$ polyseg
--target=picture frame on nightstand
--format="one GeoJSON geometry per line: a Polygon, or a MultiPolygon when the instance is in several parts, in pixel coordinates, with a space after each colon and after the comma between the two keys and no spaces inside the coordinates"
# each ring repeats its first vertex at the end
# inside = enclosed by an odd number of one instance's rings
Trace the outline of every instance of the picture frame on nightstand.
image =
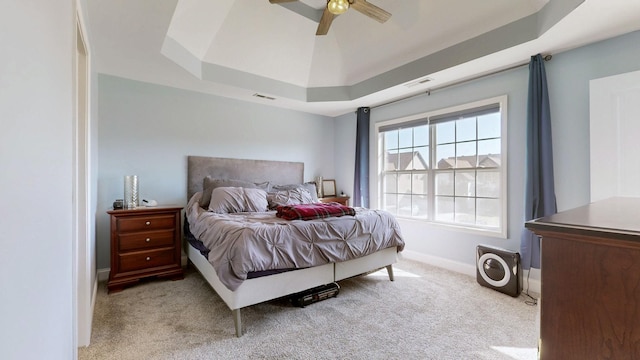
{"type": "Polygon", "coordinates": [[[324,197],[336,196],[336,183],[334,179],[330,179],[326,180],[322,180],[322,193],[324,197]]]}

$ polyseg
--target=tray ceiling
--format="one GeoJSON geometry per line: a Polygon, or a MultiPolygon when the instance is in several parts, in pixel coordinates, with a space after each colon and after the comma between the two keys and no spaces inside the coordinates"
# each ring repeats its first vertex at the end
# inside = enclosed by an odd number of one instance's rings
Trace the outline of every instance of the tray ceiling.
{"type": "Polygon", "coordinates": [[[325,0],[307,0],[277,5],[265,0],[104,0],[88,2],[90,33],[98,72],[143,81],[209,93],[329,116],[337,116],[361,106],[372,106],[467,78],[524,63],[535,53],[554,53],[638,29],[640,25],[640,3],[626,0],[369,0],[373,4],[390,12],[393,16],[383,25],[351,9],[336,18],[326,36],[314,35],[325,0]]]}

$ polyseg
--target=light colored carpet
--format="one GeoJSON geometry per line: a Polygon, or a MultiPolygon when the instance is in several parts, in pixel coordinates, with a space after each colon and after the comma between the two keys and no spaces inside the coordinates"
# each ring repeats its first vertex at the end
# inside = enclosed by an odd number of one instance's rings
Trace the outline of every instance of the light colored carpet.
{"type": "Polygon", "coordinates": [[[338,296],[303,308],[293,307],[288,300],[282,299],[252,306],[241,310],[245,334],[236,339],[231,312],[196,270],[189,268],[183,281],[156,280],[142,283],[118,293],[107,295],[105,283],[100,285],[96,301],[91,346],[79,349],[79,359],[374,359],[512,359],[524,360],[535,359],[538,334],[536,316],[538,307],[525,304],[525,296],[514,298],[478,285],[474,278],[408,260],[402,260],[394,266],[397,280],[390,282],[385,271],[339,282],[342,290],[338,296]]]}

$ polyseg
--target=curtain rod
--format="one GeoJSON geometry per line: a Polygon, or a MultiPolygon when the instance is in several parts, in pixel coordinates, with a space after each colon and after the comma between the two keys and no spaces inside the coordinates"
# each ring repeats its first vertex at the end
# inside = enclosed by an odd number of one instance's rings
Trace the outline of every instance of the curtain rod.
{"type": "MultiPolygon", "coordinates": [[[[518,68],[529,64],[529,61],[524,63],[518,64],[510,67],[495,71],[459,81],[441,86],[429,89],[425,91],[390,101],[385,103],[370,107],[370,109],[374,109],[402,101],[419,96],[425,95],[429,96],[432,92],[455,86],[465,83],[469,82],[500,73],[518,68]]],[[[548,61],[552,59],[552,55],[548,54],[543,56],[544,61],[548,61]]]]}

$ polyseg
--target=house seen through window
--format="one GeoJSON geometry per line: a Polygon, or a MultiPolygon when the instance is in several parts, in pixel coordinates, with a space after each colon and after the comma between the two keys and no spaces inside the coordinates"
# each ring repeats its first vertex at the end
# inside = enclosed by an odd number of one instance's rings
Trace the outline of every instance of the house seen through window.
{"type": "Polygon", "coordinates": [[[482,230],[505,235],[506,211],[506,165],[504,152],[506,141],[506,96],[450,109],[377,124],[378,142],[379,206],[397,216],[482,230]]]}

